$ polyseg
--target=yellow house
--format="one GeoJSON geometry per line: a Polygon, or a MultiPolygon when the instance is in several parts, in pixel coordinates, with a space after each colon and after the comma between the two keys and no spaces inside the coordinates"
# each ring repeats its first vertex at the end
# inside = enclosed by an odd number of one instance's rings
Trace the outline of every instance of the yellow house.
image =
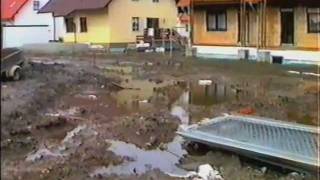
{"type": "Polygon", "coordinates": [[[52,12],[54,16],[63,16],[65,19],[65,23],[66,33],[64,37],[64,42],[90,43],[107,45],[132,43],[136,41],[136,35],[143,35],[144,29],[149,28],[171,28],[175,26],[177,21],[177,15],[176,0],[51,0],[42,8],[40,12],[52,12]]]}
{"type": "Polygon", "coordinates": [[[193,44],[198,45],[229,46],[235,46],[256,47],[274,49],[289,49],[312,50],[320,50],[320,0],[193,0],[193,44]]]}

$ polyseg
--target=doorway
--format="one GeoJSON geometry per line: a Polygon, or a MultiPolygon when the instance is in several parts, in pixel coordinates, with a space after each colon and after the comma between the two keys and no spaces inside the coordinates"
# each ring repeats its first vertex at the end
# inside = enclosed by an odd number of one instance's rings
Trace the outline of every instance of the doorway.
{"type": "Polygon", "coordinates": [[[147,18],[147,28],[151,28],[158,29],[159,27],[159,18],[147,18]]]}
{"type": "Polygon", "coordinates": [[[285,8],[287,9],[281,9],[281,43],[284,44],[293,44],[294,42],[294,14],[293,9],[289,8],[285,8]]]}

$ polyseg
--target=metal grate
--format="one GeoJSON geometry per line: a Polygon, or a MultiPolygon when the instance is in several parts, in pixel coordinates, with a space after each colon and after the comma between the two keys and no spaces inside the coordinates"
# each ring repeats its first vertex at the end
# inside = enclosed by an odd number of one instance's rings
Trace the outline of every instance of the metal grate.
{"type": "Polygon", "coordinates": [[[177,133],[192,140],[212,145],[217,145],[230,148],[234,150],[245,150],[256,153],[269,156],[313,166],[319,167],[319,129],[314,127],[279,121],[268,119],[248,117],[238,116],[226,116],[212,119],[205,123],[198,126],[191,126],[177,133]]]}

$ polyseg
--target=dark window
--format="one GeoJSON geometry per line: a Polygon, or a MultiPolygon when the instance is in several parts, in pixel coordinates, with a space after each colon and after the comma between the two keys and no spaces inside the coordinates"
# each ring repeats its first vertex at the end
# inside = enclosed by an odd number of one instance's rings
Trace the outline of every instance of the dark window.
{"type": "Polygon", "coordinates": [[[33,3],[33,10],[38,11],[40,8],[40,1],[36,0],[34,0],[33,3]]]}
{"type": "Polygon", "coordinates": [[[227,16],[225,11],[221,11],[217,12],[207,12],[206,20],[207,22],[207,31],[227,31],[227,16]]]}
{"type": "Polygon", "coordinates": [[[307,11],[308,30],[308,33],[320,33],[320,8],[308,8],[307,11]]]}
{"type": "Polygon", "coordinates": [[[80,32],[87,32],[87,21],[86,17],[80,17],[80,32]]]}
{"type": "Polygon", "coordinates": [[[139,17],[132,17],[132,31],[139,31],[139,17]]]}
{"type": "Polygon", "coordinates": [[[158,3],[160,1],[158,0],[151,0],[154,2],[158,3]]]}
{"type": "Polygon", "coordinates": [[[74,18],[65,18],[66,30],[67,33],[74,32],[75,32],[75,25],[73,19],[74,18]]]}

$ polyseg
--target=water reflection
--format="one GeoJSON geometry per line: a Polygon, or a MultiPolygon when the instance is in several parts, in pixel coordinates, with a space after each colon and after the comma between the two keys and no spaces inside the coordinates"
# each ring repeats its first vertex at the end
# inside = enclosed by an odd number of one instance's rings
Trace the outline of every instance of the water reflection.
{"type": "Polygon", "coordinates": [[[176,166],[179,164],[179,159],[183,157],[187,153],[182,147],[182,138],[177,136],[172,142],[168,143],[167,148],[164,150],[155,149],[157,150],[144,150],[139,148],[132,144],[126,143],[121,141],[111,140],[106,141],[112,145],[107,149],[113,152],[117,155],[123,157],[127,157],[129,160],[117,166],[111,165],[107,167],[102,167],[94,171],[90,176],[109,175],[115,174],[119,175],[142,174],[150,170],[158,169],[165,173],[170,174],[180,175],[182,176],[187,174],[187,171],[183,170],[176,166]]]}
{"type": "Polygon", "coordinates": [[[190,89],[189,94],[190,98],[189,99],[189,103],[195,105],[210,106],[216,104],[223,103],[223,102],[235,97],[235,93],[226,85],[225,84],[213,83],[210,85],[201,85],[194,83],[190,85],[190,89]]]}

